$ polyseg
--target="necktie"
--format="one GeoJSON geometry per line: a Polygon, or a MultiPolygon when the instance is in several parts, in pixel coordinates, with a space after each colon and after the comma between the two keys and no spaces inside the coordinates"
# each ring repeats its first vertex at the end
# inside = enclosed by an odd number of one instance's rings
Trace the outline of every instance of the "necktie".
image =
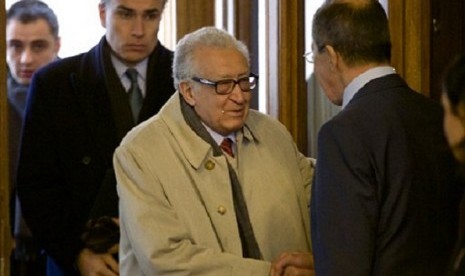
{"type": "MultiPolygon", "coordinates": [[[[228,159],[226,159],[233,197],[234,206],[243,253],[244,258],[263,259],[259,246],[255,237],[251,222],[248,213],[246,202],[242,193],[241,185],[236,172],[232,165],[230,163],[228,159]]],[[[223,152],[218,144],[209,133],[196,114],[193,107],[187,104],[186,100],[181,100],[181,111],[185,121],[195,133],[207,143],[211,145],[213,150],[213,154],[215,157],[220,156],[223,152]]]]}
{"type": "Polygon", "coordinates": [[[138,122],[139,113],[143,103],[143,98],[141,90],[139,87],[137,79],[138,75],[137,70],[133,68],[128,68],[125,73],[131,82],[131,85],[128,92],[129,102],[131,107],[133,118],[136,123],[138,122]]]}
{"type": "MultiPolygon", "coordinates": [[[[262,258],[260,250],[254,234],[253,230],[248,213],[246,202],[242,192],[242,189],[235,173],[230,172],[232,192],[233,192],[233,200],[236,213],[239,233],[240,235],[243,252],[243,257],[248,258],[260,259],[262,258]]],[[[223,151],[229,155],[234,158],[234,153],[232,147],[234,142],[229,138],[224,138],[220,145],[220,147],[223,151]]],[[[231,166],[230,166],[228,161],[228,170],[233,170],[231,166]]]]}
{"type": "Polygon", "coordinates": [[[229,138],[224,138],[220,145],[220,148],[229,155],[229,156],[234,157],[234,153],[232,147],[233,141],[229,138]]]}

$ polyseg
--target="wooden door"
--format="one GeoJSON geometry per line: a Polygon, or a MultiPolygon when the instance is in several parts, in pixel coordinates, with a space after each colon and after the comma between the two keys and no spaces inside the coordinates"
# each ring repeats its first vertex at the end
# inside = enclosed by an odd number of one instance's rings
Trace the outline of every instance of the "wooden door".
{"type": "Polygon", "coordinates": [[[439,99],[441,94],[441,78],[446,67],[453,58],[459,54],[465,53],[465,1],[461,0],[432,0],[431,9],[431,18],[430,22],[431,26],[431,50],[430,55],[431,61],[430,90],[430,94],[433,99],[439,99]]]}
{"type": "MultiPolygon", "coordinates": [[[[7,129],[7,111],[6,88],[6,46],[5,35],[6,23],[4,19],[5,18],[5,8],[0,8],[0,17],[4,20],[0,20],[0,275],[5,276],[9,275],[9,260],[11,249],[10,239],[9,214],[8,208],[9,204],[9,177],[8,162],[7,129]]],[[[0,0],[0,7],[5,7],[5,0],[0,0]]]]}

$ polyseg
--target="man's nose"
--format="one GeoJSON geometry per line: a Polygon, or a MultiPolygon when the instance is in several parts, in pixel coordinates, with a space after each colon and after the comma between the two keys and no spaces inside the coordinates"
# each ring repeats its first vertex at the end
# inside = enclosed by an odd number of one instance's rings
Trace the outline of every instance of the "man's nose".
{"type": "Polygon", "coordinates": [[[133,35],[139,37],[144,35],[144,20],[142,17],[138,16],[136,16],[133,21],[132,32],[133,35]]]}
{"type": "Polygon", "coordinates": [[[33,54],[31,49],[29,48],[31,47],[25,47],[21,55],[20,59],[21,63],[26,64],[31,63],[33,59],[33,54]]]}
{"type": "Polygon", "coordinates": [[[235,102],[240,103],[244,102],[245,98],[245,97],[244,93],[248,93],[250,92],[243,92],[239,85],[239,83],[235,83],[231,92],[231,94],[230,96],[235,102]]]}

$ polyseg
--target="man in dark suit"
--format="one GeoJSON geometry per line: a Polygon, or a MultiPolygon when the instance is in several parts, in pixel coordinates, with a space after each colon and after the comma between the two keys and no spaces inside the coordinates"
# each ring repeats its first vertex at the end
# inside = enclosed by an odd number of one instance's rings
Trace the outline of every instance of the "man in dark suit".
{"type": "Polygon", "coordinates": [[[447,265],[456,238],[458,217],[457,210],[462,191],[454,180],[454,164],[442,131],[442,112],[439,104],[410,89],[407,85],[389,64],[391,47],[387,17],[384,10],[378,1],[335,1],[323,5],[314,17],[312,34],[313,38],[312,51],[315,76],[332,102],[343,107],[342,111],[323,126],[319,132],[316,177],[312,190],[311,209],[312,241],[316,275],[322,276],[335,275],[365,276],[372,275],[440,275],[447,265]]]}
{"type": "Polygon", "coordinates": [[[96,252],[86,247],[81,238],[92,209],[102,202],[96,202],[96,198],[103,198],[102,189],[108,193],[109,203],[108,210],[117,210],[117,203],[114,199],[116,182],[112,166],[112,155],[123,136],[134,126],[155,114],[174,91],[171,66],[173,54],[159,43],[157,37],[159,25],[166,0],[101,0],[99,7],[101,23],[106,29],[105,35],[97,45],[86,53],[58,61],[37,72],[31,84],[27,105],[18,170],[18,191],[25,218],[33,233],[49,257],[49,275],[117,275],[119,266],[111,254],[116,250],[96,252]],[[133,80],[126,69],[133,69],[133,80]],[[139,103],[133,104],[134,95],[139,103]]]}

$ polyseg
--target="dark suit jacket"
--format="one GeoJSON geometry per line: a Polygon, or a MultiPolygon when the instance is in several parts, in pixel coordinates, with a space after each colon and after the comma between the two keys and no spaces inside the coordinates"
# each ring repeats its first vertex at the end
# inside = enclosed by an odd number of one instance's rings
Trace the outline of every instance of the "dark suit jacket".
{"type": "MultiPolygon", "coordinates": [[[[25,218],[33,233],[48,254],[65,270],[71,270],[77,254],[83,247],[80,237],[102,183],[106,181],[114,181],[112,166],[112,155],[123,136],[135,125],[126,94],[110,61],[110,49],[104,37],[99,44],[86,53],[57,61],[45,67],[36,73],[30,87],[20,156],[17,182],[18,192],[25,218]]],[[[140,115],[139,121],[143,121],[156,113],[174,91],[171,66],[173,53],[159,44],[148,59],[146,95],[140,115]]]]}
{"type": "Polygon", "coordinates": [[[311,207],[312,239],[317,276],[340,275],[360,276],[377,275],[382,276],[441,275],[447,264],[455,242],[458,224],[458,206],[462,191],[460,184],[454,180],[455,171],[453,158],[448,149],[442,130],[442,110],[438,103],[432,101],[408,88],[405,82],[395,74],[369,81],[354,97],[345,109],[324,125],[319,132],[316,176],[313,188],[311,207]]]}

